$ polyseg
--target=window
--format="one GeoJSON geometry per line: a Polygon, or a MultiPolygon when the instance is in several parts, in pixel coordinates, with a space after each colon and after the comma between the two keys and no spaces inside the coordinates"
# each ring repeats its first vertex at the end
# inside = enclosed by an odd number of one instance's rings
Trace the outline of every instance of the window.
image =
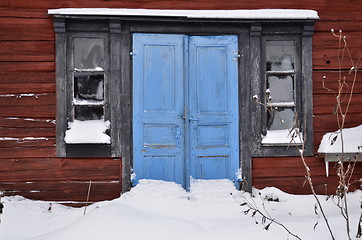
{"type": "MultiPolygon", "coordinates": [[[[62,157],[118,157],[120,150],[118,137],[119,133],[115,125],[120,117],[119,102],[121,92],[119,87],[120,71],[110,71],[118,61],[111,61],[110,48],[110,44],[118,45],[111,41],[112,34],[118,34],[119,24],[112,23],[112,27],[110,21],[84,21],[77,20],[68,22],[67,29],[65,26],[65,19],[55,19],[55,26],[57,37],[57,92],[58,100],[57,123],[57,156],[62,157]],[[113,99],[115,94],[117,99],[113,99]]],[[[113,53],[112,56],[117,57],[119,53],[113,53]]]]}
{"type": "Polygon", "coordinates": [[[311,36],[312,26],[302,25],[294,25],[286,24],[285,28],[268,25],[262,25],[260,29],[260,34],[256,40],[260,41],[260,47],[256,45],[257,51],[260,51],[260,66],[259,70],[260,74],[260,80],[254,79],[252,90],[255,93],[254,98],[254,110],[258,115],[252,114],[252,121],[260,122],[260,124],[255,124],[254,132],[255,136],[255,143],[254,156],[287,156],[300,155],[296,146],[300,148],[303,143],[305,146],[305,154],[309,155],[313,154],[312,120],[312,99],[311,58],[311,46],[310,42],[311,36]]]}

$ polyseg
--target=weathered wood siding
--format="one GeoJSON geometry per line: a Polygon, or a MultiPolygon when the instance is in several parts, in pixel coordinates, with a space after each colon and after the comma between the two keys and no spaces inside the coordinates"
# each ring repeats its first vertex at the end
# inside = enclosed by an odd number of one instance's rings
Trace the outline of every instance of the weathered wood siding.
{"type": "MultiPolygon", "coordinates": [[[[92,180],[91,197],[90,201],[109,199],[119,196],[121,187],[121,159],[61,159],[55,157],[55,61],[54,32],[52,18],[46,14],[48,9],[70,7],[95,7],[185,9],[238,9],[283,8],[310,9],[317,10],[321,19],[316,24],[313,42],[314,122],[315,135],[314,139],[316,149],[323,133],[337,129],[337,125],[332,112],[334,101],[333,94],[325,92],[322,85],[322,76],[327,76],[327,83],[331,88],[336,87],[336,79],[338,67],[337,54],[338,41],[330,35],[330,29],[343,29],[348,38],[354,58],[362,56],[361,30],[362,18],[362,5],[353,0],[345,1],[316,0],[312,1],[270,1],[264,0],[258,1],[220,0],[212,2],[205,0],[188,1],[184,0],[160,0],[150,1],[140,0],[128,1],[106,0],[41,0],[37,1],[21,0],[2,0],[0,4],[0,137],[8,140],[0,140],[0,189],[7,194],[17,194],[36,199],[85,202],[89,181],[92,180]]],[[[295,193],[308,192],[302,185],[304,180],[304,171],[299,158],[254,158],[253,163],[253,179],[255,187],[275,186],[287,191],[295,193]]],[[[334,177],[325,178],[323,158],[312,157],[306,159],[310,164],[318,192],[324,193],[324,184],[331,184],[336,181],[334,177]]],[[[362,120],[362,87],[359,79],[348,117],[346,127],[360,125],[362,120]]],[[[361,177],[362,167],[359,163],[355,174],[357,178],[361,177]]],[[[341,67],[347,71],[351,66],[345,62],[341,67]]],[[[332,185],[327,188],[332,193],[332,185]]]]}

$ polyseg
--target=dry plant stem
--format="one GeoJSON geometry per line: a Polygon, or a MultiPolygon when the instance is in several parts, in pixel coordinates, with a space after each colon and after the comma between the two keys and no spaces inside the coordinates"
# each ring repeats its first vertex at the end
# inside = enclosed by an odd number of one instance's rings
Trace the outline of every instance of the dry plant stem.
{"type": "MultiPolygon", "coordinates": [[[[325,214],[322,206],[321,203],[318,198],[314,189],[314,185],[313,185],[311,177],[311,173],[310,169],[307,164],[304,157],[303,152],[304,154],[304,144],[302,144],[302,149],[299,149],[298,145],[297,147],[300,153],[300,156],[304,166],[307,173],[306,179],[308,183],[314,197],[320,209],[322,215],[332,239],[335,240],[335,238],[327,218],[325,214]]],[[[300,133],[299,136],[300,138],[300,133]]]]}
{"type": "Polygon", "coordinates": [[[87,197],[86,204],[84,210],[83,217],[86,213],[86,210],[88,205],[90,194],[91,187],[92,181],[90,180],[88,189],[87,193],[87,197]]]}
{"type": "MultiPolygon", "coordinates": [[[[262,204],[263,206],[263,208],[266,213],[266,214],[262,212],[258,209],[257,205],[253,199],[252,195],[251,198],[253,202],[254,203],[250,203],[243,195],[244,200],[247,205],[249,209],[253,211],[253,216],[257,213],[263,218],[270,221],[271,222],[267,225],[269,226],[272,223],[274,223],[278,225],[284,229],[288,234],[296,238],[297,239],[302,240],[299,236],[291,232],[286,226],[275,219],[271,217],[271,216],[267,210],[266,209],[264,203],[262,204]]],[[[267,231],[266,227],[265,228],[267,231]]]]}
{"type": "MultiPolygon", "coordinates": [[[[346,118],[352,99],[354,89],[357,77],[358,69],[358,60],[356,66],[354,62],[350,51],[347,44],[346,37],[342,35],[342,31],[341,30],[337,36],[332,29],[332,34],[339,39],[338,52],[339,76],[339,85],[338,90],[335,94],[335,98],[337,102],[336,106],[337,108],[336,115],[339,131],[340,136],[342,145],[342,157],[338,163],[337,168],[337,174],[339,177],[339,183],[337,195],[341,198],[341,201],[338,201],[337,206],[340,208],[341,214],[344,218],[346,222],[346,227],[348,239],[351,239],[350,234],[350,227],[348,209],[347,199],[347,195],[348,189],[350,185],[350,181],[353,174],[355,162],[352,167],[349,159],[349,164],[347,170],[345,170],[343,163],[345,161],[344,150],[344,143],[343,130],[345,123],[346,118]],[[353,71],[353,79],[351,88],[345,94],[348,98],[346,106],[344,110],[341,104],[343,100],[342,101],[343,89],[345,85],[346,87],[345,79],[342,75],[342,65],[346,52],[350,60],[352,67],[349,72],[350,75],[353,71]]],[[[326,89],[329,91],[331,89],[326,89]]]]}
{"type": "Polygon", "coordinates": [[[362,219],[362,213],[361,213],[358,224],[358,228],[356,236],[356,238],[360,238],[362,235],[362,225],[361,227],[362,219]]]}

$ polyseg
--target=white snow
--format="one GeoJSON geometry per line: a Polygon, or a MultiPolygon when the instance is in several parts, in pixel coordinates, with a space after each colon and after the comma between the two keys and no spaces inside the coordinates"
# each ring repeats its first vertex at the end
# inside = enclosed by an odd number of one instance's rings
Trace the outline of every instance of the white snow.
{"type": "MultiPolygon", "coordinates": [[[[346,128],[342,130],[344,150],[345,153],[355,153],[362,152],[362,124],[358,126],[351,128],[346,128]]],[[[339,130],[335,132],[330,132],[325,134],[322,139],[317,152],[320,153],[342,153],[342,138],[339,130]],[[334,142],[335,136],[336,138],[334,142]]]]}
{"type": "Polygon", "coordinates": [[[262,144],[301,144],[303,141],[303,136],[301,132],[300,134],[300,138],[296,133],[294,137],[292,133],[296,131],[294,130],[291,132],[291,130],[289,129],[284,129],[280,130],[269,130],[265,136],[262,136],[262,144]]]}
{"type": "Polygon", "coordinates": [[[110,137],[105,133],[107,129],[111,126],[109,121],[99,120],[88,120],[86,121],[74,120],[74,122],[69,122],[68,125],[69,129],[65,133],[65,137],[64,139],[66,143],[70,143],[74,144],[81,143],[103,143],[110,144],[110,137]]]}
{"type": "MultiPolygon", "coordinates": [[[[263,212],[262,203],[264,202],[265,208],[272,217],[283,223],[293,232],[304,240],[330,239],[328,232],[322,219],[317,216],[314,212],[315,199],[310,195],[291,195],[274,188],[267,188],[259,191],[255,190],[253,199],[246,193],[235,190],[233,183],[227,180],[218,180],[196,181],[191,184],[191,192],[187,192],[175,183],[152,180],[141,180],[137,186],[117,199],[96,203],[88,207],[83,217],[84,208],[70,208],[52,202],[32,201],[18,196],[14,197],[3,197],[4,208],[0,225],[0,240],[62,240],[66,239],[87,240],[106,240],[121,239],[144,240],[214,240],[227,239],[270,240],[295,239],[287,234],[283,229],[275,224],[271,225],[268,231],[264,230],[259,216],[251,217],[252,211],[247,216],[243,213],[248,208],[239,205],[246,200],[256,203],[263,212]],[[318,220],[319,223],[314,231],[313,227],[318,220]]],[[[327,202],[325,195],[319,197],[331,225],[336,239],[347,239],[345,232],[345,224],[337,208],[330,198],[327,202]]],[[[361,209],[362,191],[357,191],[348,195],[349,209],[352,236],[356,235],[358,219],[361,209]]]]}
{"type": "Polygon", "coordinates": [[[100,72],[104,71],[103,68],[99,67],[94,67],[96,68],[89,68],[81,69],[75,68],[74,70],[78,72],[100,72]]]}
{"type": "Polygon", "coordinates": [[[49,9],[47,14],[54,15],[100,15],[131,16],[146,16],[169,17],[199,18],[210,18],[233,19],[319,19],[317,12],[313,10],[284,9],[269,9],[247,10],[171,10],[167,9],[163,10],[159,9],[128,9],[106,8],[62,8],[60,9],[49,9]]]}
{"type": "Polygon", "coordinates": [[[30,97],[39,98],[39,96],[45,96],[49,94],[47,93],[23,93],[19,94],[8,94],[0,95],[0,97],[17,97],[15,98],[30,97]]]}
{"type": "Polygon", "coordinates": [[[43,137],[25,137],[21,138],[7,137],[0,137],[0,141],[28,141],[43,140],[49,140],[49,138],[43,137]]]}
{"type": "Polygon", "coordinates": [[[291,107],[295,106],[295,102],[291,101],[292,102],[272,102],[267,104],[267,106],[274,107],[291,107]]]}

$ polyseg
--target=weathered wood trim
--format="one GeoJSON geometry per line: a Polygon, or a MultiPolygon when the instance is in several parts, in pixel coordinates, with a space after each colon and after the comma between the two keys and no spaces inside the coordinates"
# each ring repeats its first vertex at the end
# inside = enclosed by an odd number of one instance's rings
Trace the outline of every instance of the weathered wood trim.
{"type": "Polygon", "coordinates": [[[122,51],[121,44],[121,22],[116,20],[111,20],[109,24],[110,30],[110,75],[108,84],[109,86],[109,93],[108,106],[110,109],[111,131],[111,157],[121,157],[121,137],[120,139],[121,132],[120,123],[122,118],[121,111],[121,104],[122,104],[120,95],[121,91],[121,84],[122,80],[121,75],[121,55],[122,51]]]}
{"type": "Polygon", "coordinates": [[[67,121],[65,117],[68,113],[66,98],[67,100],[66,85],[67,85],[66,80],[67,56],[66,58],[67,52],[66,53],[67,45],[67,37],[65,27],[65,19],[54,19],[54,25],[56,37],[55,43],[56,47],[56,106],[57,110],[56,117],[56,155],[59,157],[65,157],[66,155],[64,138],[67,121]]]}
{"type": "MultiPolygon", "coordinates": [[[[260,132],[261,128],[261,106],[257,102],[252,99],[257,95],[259,102],[262,96],[261,74],[260,70],[261,58],[261,39],[262,25],[259,23],[255,23],[250,26],[250,59],[248,64],[249,68],[249,73],[250,79],[247,80],[251,83],[250,90],[250,94],[247,100],[250,104],[250,114],[251,122],[247,125],[250,127],[250,131],[249,140],[246,142],[249,143],[249,150],[251,155],[255,155],[260,149],[259,145],[261,141],[261,136],[260,132]]],[[[243,163],[242,168],[243,176],[245,176],[248,184],[248,190],[250,191],[253,185],[252,180],[252,160],[250,156],[249,162],[245,159],[243,163]]]]}
{"type": "Polygon", "coordinates": [[[226,23],[211,23],[202,21],[197,23],[192,22],[187,24],[184,22],[180,22],[169,24],[165,24],[165,22],[154,22],[133,22],[130,26],[130,31],[133,32],[161,33],[190,34],[210,33],[217,34],[238,34],[240,31],[240,27],[246,24],[226,23]]]}
{"type": "Polygon", "coordinates": [[[303,153],[307,156],[311,156],[314,154],[313,129],[313,91],[312,62],[312,37],[314,30],[314,25],[305,23],[303,30],[302,45],[302,62],[301,66],[302,96],[303,119],[306,121],[303,124],[304,130],[303,128],[304,133],[305,153],[303,153]]]}
{"type": "MultiPolygon", "coordinates": [[[[261,101],[263,97],[262,84],[262,78],[260,69],[261,59],[261,40],[262,24],[256,23],[251,25],[250,34],[250,61],[249,66],[251,87],[251,94],[252,98],[248,100],[251,102],[251,113],[250,111],[251,118],[251,122],[250,127],[252,132],[251,139],[252,137],[251,150],[253,156],[260,154],[261,133],[262,125],[262,115],[261,117],[262,110],[262,106],[256,101],[261,101]],[[258,100],[254,100],[254,96],[256,96],[258,100]]],[[[248,171],[252,171],[251,167],[248,171]]]]}
{"type": "Polygon", "coordinates": [[[253,141],[250,137],[253,133],[250,127],[252,119],[252,114],[243,114],[246,113],[251,113],[251,87],[252,83],[249,78],[248,69],[249,62],[250,56],[250,41],[249,36],[250,30],[246,28],[241,28],[241,32],[239,34],[239,52],[240,56],[239,61],[239,73],[238,77],[239,81],[238,87],[239,95],[239,139],[240,147],[239,151],[240,155],[239,154],[240,167],[242,174],[243,179],[240,187],[244,190],[251,191],[252,185],[252,162],[251,145],[253,141]]]}
{"type": "Polygon", "coordinates": [[[129,25],[122,23],[121,47],[122,51],[121,52],[121,92],[120,96],[121,104],[121,116],[119,120],[120,136],[121,145],[122,167],[122,192],[130,191],[131,185],[131,176],[132,156],[132,147],[133,143],[132,128],[132,77],[131,73],[132,68],[131,64],[131,56],[130,54],[132,46],[130,30],[129,29],[129,25]]]}

